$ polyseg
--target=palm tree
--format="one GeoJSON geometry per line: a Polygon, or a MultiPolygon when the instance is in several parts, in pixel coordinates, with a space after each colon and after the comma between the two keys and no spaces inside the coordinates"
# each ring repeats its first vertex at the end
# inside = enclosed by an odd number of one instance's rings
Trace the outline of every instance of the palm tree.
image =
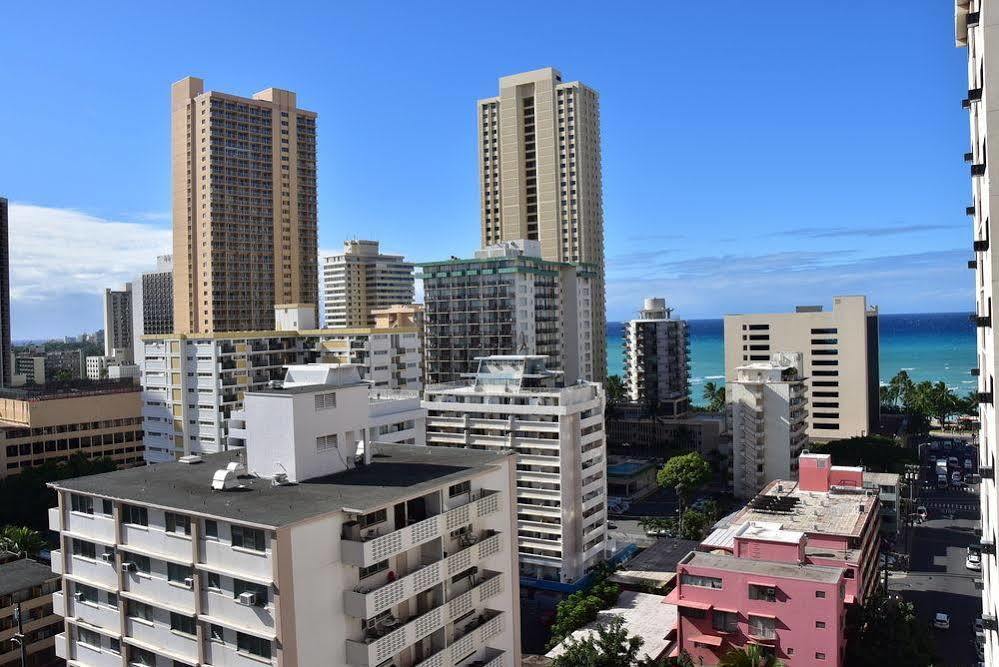
{"type": "Polygon", "coordinates": [[[765,655],[759,647],[755,644],[751,644],[742,649],[734,648],[725,654],[719,663],[719,667],[783,667],[783,663],[773,655],[765,655]]]}
{"type": "Polygon", "coordinates": [[[612,405],[616,405],[627,400],[627,389],[621,377],[617,375],[609,375],[606,380],[605,389],[608,403],[612,405]]]}
{"type": "Polygon", "coordinates": [[[708,403],[708,411],[713,412],[720,412],[724,410],[726,401],[725,396],[725,388],[724,384],[719,385],[712,381],[705,383],[703,390],[702,396],[708,403]]]}
{"type": "Polygon", "coordinates": [[[912,394],[914,388],[914,384],[908,373],[904,370],[900,370],[889,382],[888,387],[888,395],[893,404],[905,406],[911,402],[913,398],[912,394]]]}
{"type": "Polygon", "coordinates": [[[20,526],[7,525],[0,529],[0,551],[6,551],[24,557],[35,557],[40,551],[46,547],[46,542],[39,532],[26,527],[20,526]]]}

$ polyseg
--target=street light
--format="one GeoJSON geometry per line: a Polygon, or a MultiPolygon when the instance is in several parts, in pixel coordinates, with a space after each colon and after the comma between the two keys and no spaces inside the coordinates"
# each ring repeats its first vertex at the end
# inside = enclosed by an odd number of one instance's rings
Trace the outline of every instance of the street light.
{"type": "Polygon", "coordinates": [[[15,606],[13,614],[13,618],[17,625],[17,633],[11,637],[12,643],[19,647],[21,667],[26,667],[27,663],[27,652],[22,620],[21,606],[19,601],[15,606]]]}

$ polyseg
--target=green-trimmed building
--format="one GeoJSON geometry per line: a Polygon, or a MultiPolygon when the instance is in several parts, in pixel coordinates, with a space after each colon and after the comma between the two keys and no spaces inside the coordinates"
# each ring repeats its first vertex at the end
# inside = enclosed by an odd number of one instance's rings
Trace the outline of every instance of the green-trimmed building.
{"type": "Polygon", "coordinates": [[[473,259],[452,259],[421,264],[425,304],[425,368],[428,383],[451,382],[476,371],[476,357],[516,354],[548,356],[550,367],[563,371],[565,384],[595,377],[597,358],[592,338],[596,271],[592,265],[543,260],[539,242],[519,240],[489,246],[476,252],[473,259]]]}

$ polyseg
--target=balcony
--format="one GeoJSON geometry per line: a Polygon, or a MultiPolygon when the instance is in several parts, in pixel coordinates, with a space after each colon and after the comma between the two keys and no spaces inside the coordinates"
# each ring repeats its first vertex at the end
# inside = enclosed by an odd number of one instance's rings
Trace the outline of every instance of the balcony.
{"type": "Polygon", "coordinates": [[[993,400],[993,396],[992,392],[977,392],[975,396],[978,403],[981,404],[992,404],[993,400]]]}
{"type": "Polygon", "coordinates": [[[53,507],[48,509],[48,525],[49,529],[55,532],[60,532],[62,528],[61,525],[60,507],[53,507]]]}
{"type": "Polygon", "coordinates": [[[67,608],[64,594],[60,591],[57,591],[52,593],[52,599],[53,613],[58,616],[67,617],[67,608]]]}
{"type": "Polygon", "coordinates": [[[972,314],[969,319],[978,327],[983,328],[991,326],[991,317],[986,315],[987,316],[980,316],[976,314],[972,314]]]}
{"type": "Polygon", "coordinates": [[[971,176],[984,176],[986,171],[986,164],[982,163],[980,164],[972,164],[970,171],[971,176]]]}
{"type": "Polygon", "coordinates": [[[370,589],[360,586],[344,593],[344,609],[346,614],[359,618],[369,618],[434,586],[442,583],[450,577],[478,564],[484,559],[500,551],[501,547],[500,542],[501,536],[493,531],[483,531],[471,545],[441,560],[427,564],[396,580],[370,589]]]}
{"type": "Polygon", "coordinates": [[[966,152],[964,155],[964,161],[967,163],[971,163],[973,160],[973,153],[971,152],[966,152]]]}
{"type": "Polygon", "coordinates": [[[976,207],[973,205],[966,207],[966,215],[970,215],[971,216],[975,215],[976,207]]]}
{"type": "Polygon", "coordinates": [[[967,263],[967,267],[970,269],[977,269],[978,264],[977,260],[969,260],[967,263]]]}
{"type": "MultiPolygon", "coordinates": [[[[455,636],[450,645],[416,665],[416,667],[451,667],[458,664],[457,661],[482,648],[494,637],[504,631],[504,613],[487,610],[481,617],[487,619],[483,623],[471,628],[467,625],[463,628],[455,628],[455,636]]],[[[490,651],[485,657],[484,667],[498,667],[504,664],[503,660],[505,653],[501,652],[490,651]]],[[[470,667],[471,663],[466,661],[461,663],[461,667],[470,667]]]]}
{"type": "Polygon", "coordinates": [[[55,652],[56,656],[65,660],[70,659],[67,639],[65,631],[54,636],[55,642],[55,652]]]}
{"type": "Polygon", "coordinates": [[[980,369],[978,368],[973,368],[969,370],[971,375],[976,377],[980,375],[980,369]]]}
{"type": "Polygon", "coordinates": [[[441,536],[445,533],[472,522],[476,518],[486,516],[499,510],[499,495],[497,491],[482,490],[481,495],[466,504],[382,535],[376,533],[358,538],[345,537],[341,542],[341,559],[345,564],[366,567],[428,542],[441,536]]]}
{"type": "Polygon", "coordinates": [[[966,16],[966,24],[968,28],[978,25],[980,20],[980,12],[969,12],[966,16]]]}
{"type": "Polygon", "coordinates": [[[983,252],[989,250],[989,240],[985,239],[986,240],[975,240],[973,243],[973,250],[977,252],[983,252]]]}

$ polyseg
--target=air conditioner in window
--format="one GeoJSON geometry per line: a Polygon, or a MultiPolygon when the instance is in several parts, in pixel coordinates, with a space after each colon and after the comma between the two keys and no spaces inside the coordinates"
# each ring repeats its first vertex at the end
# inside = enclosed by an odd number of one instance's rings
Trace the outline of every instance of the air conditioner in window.
{"type": "Polygon", "coordinates": [[[114,552],[105,552],[101,554],[102,560],[107,563],[114,563],[115,557],[114,552]]]}
{"type": "Polygon", "coordinates": [[[127,561],[121,564],[121,568],[122,572],[135,572],[137,569],[135,562],[127,561]]]}
{"type": "Polygon", "coordinates": [[[79,601],[83,599],[83,594],[81,591],[77,591],[75,592],[74,593],[74,598],[79,601]]]}
{"type": "Polygon", "coordinates": [[[236,603],[246,606],[253,606],[257,604],[257,597],[256,593],[252,592],[242,592],[236,599],[236,603]]]}
{"type": "Polygon", "coordinates": [[[190,589],[194,587],[193,586],[194,582],[193,577],[186,577],[183,582],[186,587],[190,589]]]}

